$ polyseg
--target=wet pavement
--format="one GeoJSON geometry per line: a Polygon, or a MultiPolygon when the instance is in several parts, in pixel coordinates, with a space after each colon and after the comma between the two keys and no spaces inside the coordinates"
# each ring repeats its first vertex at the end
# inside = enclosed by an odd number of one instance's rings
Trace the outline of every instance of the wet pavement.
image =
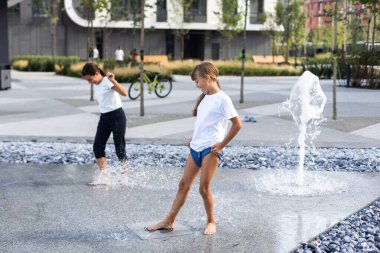
{"type": "Polygon", "coordinates": [[[4,252],[173,252],[287,252],[301,242],[310,239],[374,200],[380,195],[378,184],[380,177],[379,173],[318,172],[319,175],[348,184],[344,191],[331,194],[322,194],[315,196],[284,196],[256,191],[254,180],[272,171],[218,168],[213,185],[217,234],[213,236],[206,236],[202,234],[206,221],[202,200],[198,192],[199,176],[195,181],[187,201],[178,217],[177,222],[189,229],[190,233],[185,235],[143,240],[130,229],[127,225],[147,222],[164,218],[175,195],[178,182],[182,174],[182,169],[174,168],[130,168],[128,183],[119,185],[91,187],[87,185],[94,173],[96,166],[84,165],[27,165],[1,164],[0,185],[0,208],[2,232],[0,236],[0,249],[4,252]]]}

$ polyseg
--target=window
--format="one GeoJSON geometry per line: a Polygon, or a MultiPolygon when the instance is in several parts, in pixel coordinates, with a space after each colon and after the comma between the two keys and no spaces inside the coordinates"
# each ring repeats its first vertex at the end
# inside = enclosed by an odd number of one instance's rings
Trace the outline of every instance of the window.
{"type": "Polygon", "coordinates": [[[167,13],[166,0],[157,0],[156,4],[157,6],[157,22],[166,22],[167,20],[167,13]]]}
{"type": "Polygon", "coordinates": [[[32,16],[35,18],[46,18],[48,17],[49,7],[49,1],[47,0],[33,0],[32,3],[32,16]]]}
{"type": "Polygon", "coordinates": [[[8,17],[20,17],[20,4],[16,4],[16,5],[9,7],[7,11],[8,11],[8,17]]]}
{"type": "Polygon", "coordinates": [[[193,0],[190,5],[187,5],[185,0],[184,9],[184,21],[187,22],[207,22],[207,0],[193,0]]]}
{"type": "Polygon", "coordinates": [[[263,4],[263,0],[251,0],[250,3],[250,23],[253,24],[257,23],[261,23],[260,18],[263,13],[263,9],[264,5],[263,4]]]}
{"type": "Polygon", "coordinates": [[[111,20],[129,20],[136,21],[140,20],[141,16],[141,1],[139,0],[118,0],[120,1],[115,1],[114,5],[112,6],[111,15],[111,20]]]}

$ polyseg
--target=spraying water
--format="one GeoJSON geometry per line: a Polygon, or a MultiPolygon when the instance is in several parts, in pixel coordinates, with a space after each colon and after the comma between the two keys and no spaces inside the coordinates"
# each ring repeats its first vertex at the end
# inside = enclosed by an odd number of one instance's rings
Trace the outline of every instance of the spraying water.
{"type": "Polygon", "coordinates": [[[347,184],[334,179],[328,176],[321,175],[321,172],[314,172],[308,171],[304,176],[304,164],[306,141],[312,142],[319,134],[319,125],[324,119],[322,115],[323,110],[326,103],[326,97],[320,86],[318,77],[314,75],[310,72],[306,70],[292,87],[289,99],[282,104],[282,110],[290,113],[299,129],[299,134],[298,141],[299,149],[298,156],[299,158],[297,171],[283,171],[285,170],[259,172],[254,179],[255,189],[261,192],[269,192],[274,194],[287,195],[308,196],[318,194],[322,194],[337,193],[343,191],[347,188],[347,184]]]}
{"type": "Polygon", "coordinates": [[[314,129],[323,119],[322,114],[326,101],[326,97],[320,86],[319,78],[309,71],[305,71],[297,81],[291,90],[290,97],[287,101],[283,103],[283,108],[291,114],[300,132],[298,139],[299,151],[299,162],[297,180],[298,185],[302,186],[304,177],[303,172],[304,168],[305,144],[306,137],[309,135],[314,139],[319,133],[319,131],[310,132],[307,136],[307,128],[314,129]]]}

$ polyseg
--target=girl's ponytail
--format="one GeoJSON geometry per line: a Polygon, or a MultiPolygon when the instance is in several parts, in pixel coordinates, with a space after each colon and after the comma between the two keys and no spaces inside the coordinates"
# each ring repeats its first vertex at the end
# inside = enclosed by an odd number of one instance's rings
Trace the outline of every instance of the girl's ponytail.
{"type": "Polygon", "coordinates": [[[203,93],[197,98],[196,103],[193,110],[192,109],[192,114],[194,117],[197,116],[197,109],[199,105],[205,96],[206,94],[203,93]]]}

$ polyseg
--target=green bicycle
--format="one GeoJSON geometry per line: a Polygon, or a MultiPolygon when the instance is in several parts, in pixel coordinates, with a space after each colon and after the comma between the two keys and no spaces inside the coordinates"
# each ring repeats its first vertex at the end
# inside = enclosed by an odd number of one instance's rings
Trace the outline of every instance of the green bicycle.
{"type": "MultiPolygon", "coordinates": [[[[168,79],[164,78],[165,79],[158,80],[159,75],[158,71],[154,73],[154,78],[152,81],[148,76],[146,71],[144,71],[144,73],[143,77],[144,81],[148,86],[148,91],[150,94],[153,90],[159,98],[163,98],[169,95],[172,89],[172,81],[168,79]]],[[[141,92],[140,89],[140,84],[139,80],[136,81],[131,83],[128,90],[128,95],[131,100],[135,100],[139,97],[141,92]]]]}

